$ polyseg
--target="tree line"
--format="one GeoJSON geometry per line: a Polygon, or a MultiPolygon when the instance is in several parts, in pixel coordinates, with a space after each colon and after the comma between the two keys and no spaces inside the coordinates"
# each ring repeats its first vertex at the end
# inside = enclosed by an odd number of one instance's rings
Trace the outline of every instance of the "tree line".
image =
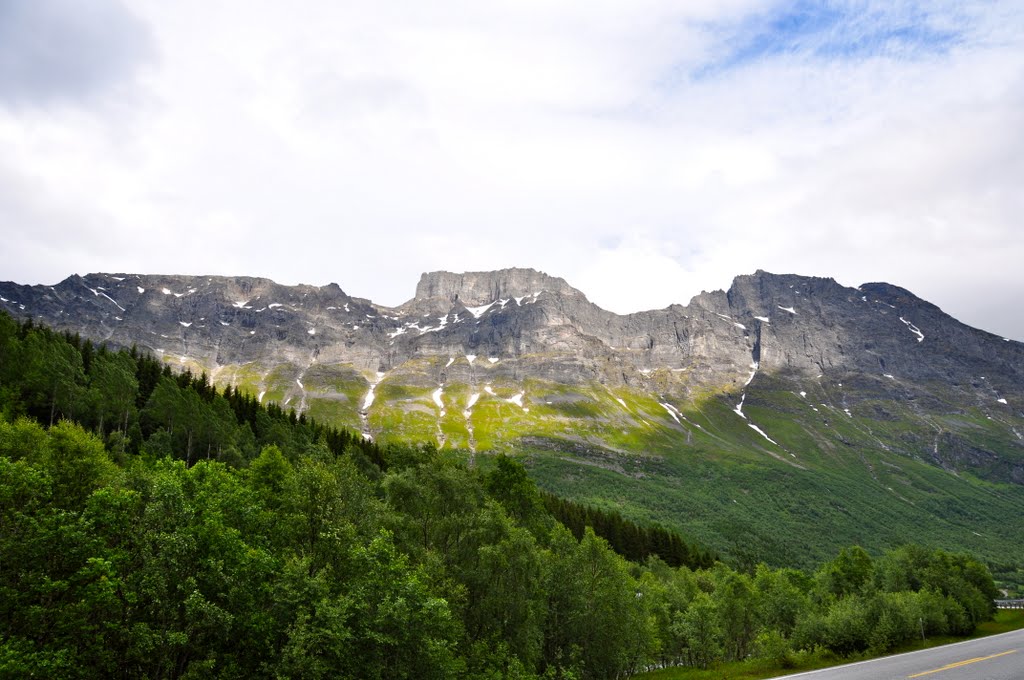
{"type": "MultiPolygon", "coordinates": [[[[987,567],[971,557],[907,545],[876,558],[853,546],[813,572],[759,566],[747,573],[718,562],[673,565],[670,548],[628,561],[588,526],[575,535],[557,516],[578,531],[579,515],[641,547],[645,540],[622,519],[567,503],[553,510],[518,461],[500,455],[471,468],[463,455],[429,446],[379,446],[229,390],[218,392],[203,376],[171,375],[159,362],[133,351],[116,351],[0,316],[0,677],[603,678],[621,678],[654,666],[710,667],[721,661],[763,657],[784,666],[803,654],[884,651],[916,637],[966,633],[991,616],[995,587],[987,567]],[[59,359],[60,375],[47,363],[59,359]]],[[[672,540],[670,533],[650,530],[649,545],[672,540]]]]}
{"type": "Polygon", "coordinates": [[[379,467],[384,463],[379,446],[348,430],[319,423],[272,403],[263,406],[254,396],[228,386],[219,392],[204,373],[197,376],[186,370],[176,374],[168,364],[134,348],[114,352],[76,334],[54,332],[29,320],[20,323],[0,311],[0,410],[9,420],[22,414],[49,426],[61,419],[73,420],[98,436],[116,455],[138,455],[144,448],[152,454],[178,456],[190,465],[200,459],[220,461],[233,466],[243,465],[257,456],[264,445],[272,443],[293,454],[316,444],[337,455],[354,446],[367,462],[379,467]]]}
{"type": "Polygon", "coordinates": [[[582,539],[586,529],[591,528],[596,535],[606,540],[614,551],[633,562],[642,562],[653,555],[672,567],[686,566],[692,569],[709,568],[719,559],[714,553],[686,541],[678,533],[657,525],[644,526],[626,519],[619,512],[583,505],[557,496],[549,492],[541,491],[541,496],[546,510],[578,539],[582,539]]]}

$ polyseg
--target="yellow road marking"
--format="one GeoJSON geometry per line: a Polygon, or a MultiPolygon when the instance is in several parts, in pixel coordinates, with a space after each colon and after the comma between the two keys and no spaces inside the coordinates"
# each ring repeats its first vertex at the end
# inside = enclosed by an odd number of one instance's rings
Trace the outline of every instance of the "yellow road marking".
{"type": "Polygon", "coordinates": [[[927,671],[913,675],[908,676],[908,678],[915,678],[956,668],[974,663],[991,659],[1011,654],[1019,650],[1010,650],[1008,651],[984,657],[979,657],[950,664],[941,668],[927,671]]]}

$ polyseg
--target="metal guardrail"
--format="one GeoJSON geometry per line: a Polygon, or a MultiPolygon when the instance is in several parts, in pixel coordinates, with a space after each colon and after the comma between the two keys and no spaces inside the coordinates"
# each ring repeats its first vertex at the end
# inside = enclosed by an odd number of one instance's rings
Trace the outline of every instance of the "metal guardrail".
{"type": "Polygon", "coordinates": [[[1024,599],[1004,599],[995,601],[996,608],[1001,609],[1024,609],[1024,599]]]}

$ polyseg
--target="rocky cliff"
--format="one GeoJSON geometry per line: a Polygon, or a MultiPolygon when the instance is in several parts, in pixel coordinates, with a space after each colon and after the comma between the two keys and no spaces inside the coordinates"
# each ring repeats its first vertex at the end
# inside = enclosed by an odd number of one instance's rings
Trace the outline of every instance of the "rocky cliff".
{"type": "Polygon", "coordinates": [[[880,282],[847,288],[832,280],[761,272],[737,277],[727,291],[702,292],[687,303],[622,316],[601,309],[562,279],[525,268],[492,272],[423,274],[412,300],[393,308],[350,296],[338,286],[283,286],[261,278],[106,274],[71,277],[51,287],[0,283],[0,307],[11,314],[117,346],[138,346],[180,370],[205,371],[216,385],[230,385],[324,422],[347,426],[380,441],[426,441],[471,452],[504,451],[525,454],[538,481],[560,494],[590,502],[615,502],[638,518],[654,518],[679,527],[726,553],[808,557],[811,547],[797,543],[808,531],[825,532],[832,543],[891,546],[915,537],[999,556],[1024,529],[1024,345],[964,325],[904,289],[880,282]]]}
{"type": "MultiPolygon", "coordinates": [[[[709,394],[736,401],[770,378],[797,384],[845,385],[844,407],[885,398],[931,410],[952,401],[1018,417],[1024,400],[1024,345],[965,326],[904,289],[878,282],[850,289],[828,279],[758,272],[736,278],[728,291],[703,292],[686,304],[621,316],[601,309],[562,279],[525,268],[492,272],[424,273],[411,300],[393,309],[348,295],[338,286],[282,286],[264,278],[103,274],[70,277],[54,286],[0,285],[0,303],[8,312],[118,346],[137,345],[176,366],[209,373],[217,383],[232,383],[373,435],[385,434],[386,423],[370,416],[388,403],[372,391],[379,385],[416,390],[463,389],[465,402],[500,383],[521,392],[527,401],[575,399],[554,392],[623,391],[682,406],[709,394]]],[[[397,398],[403,413],[444,408],[421,393],[418,406],[397,398]]],[[[441,432],[440,441],[458,440],[428,418],[418,434],[441,432]]],[[[637,412],[628,418],[633,425],[646,419],[637,412]]],[[[471,435],[462,444],[477,444],[471,435]]]]}

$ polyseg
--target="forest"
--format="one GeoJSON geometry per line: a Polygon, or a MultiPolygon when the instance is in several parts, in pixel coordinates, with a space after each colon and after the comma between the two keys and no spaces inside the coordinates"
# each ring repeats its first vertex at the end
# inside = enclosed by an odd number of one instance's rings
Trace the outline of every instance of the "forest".
{"type": "Polygon", "coordinates": [[[740,569],[717,560],[713,553],[662,527],[642,526],[605,511],[583,507],[539,491],[520,460],[500,455],[469,455],[428,445],[380,445],[233,390],[214,388],[205,375],[180,374],[136,349],[117,351],[0,314],[0,678],[42,677],[63,678],[623,678],[646,669],[671,666],[713,667],[720,662],[762,657],[785,668],[805,654],[881,653],[923,636],[966,635],[992,616],[996,589],[988,566],[970,556],[907,544],[878,556],[852,545],[813,571],[759,565],[740,569]]]}

